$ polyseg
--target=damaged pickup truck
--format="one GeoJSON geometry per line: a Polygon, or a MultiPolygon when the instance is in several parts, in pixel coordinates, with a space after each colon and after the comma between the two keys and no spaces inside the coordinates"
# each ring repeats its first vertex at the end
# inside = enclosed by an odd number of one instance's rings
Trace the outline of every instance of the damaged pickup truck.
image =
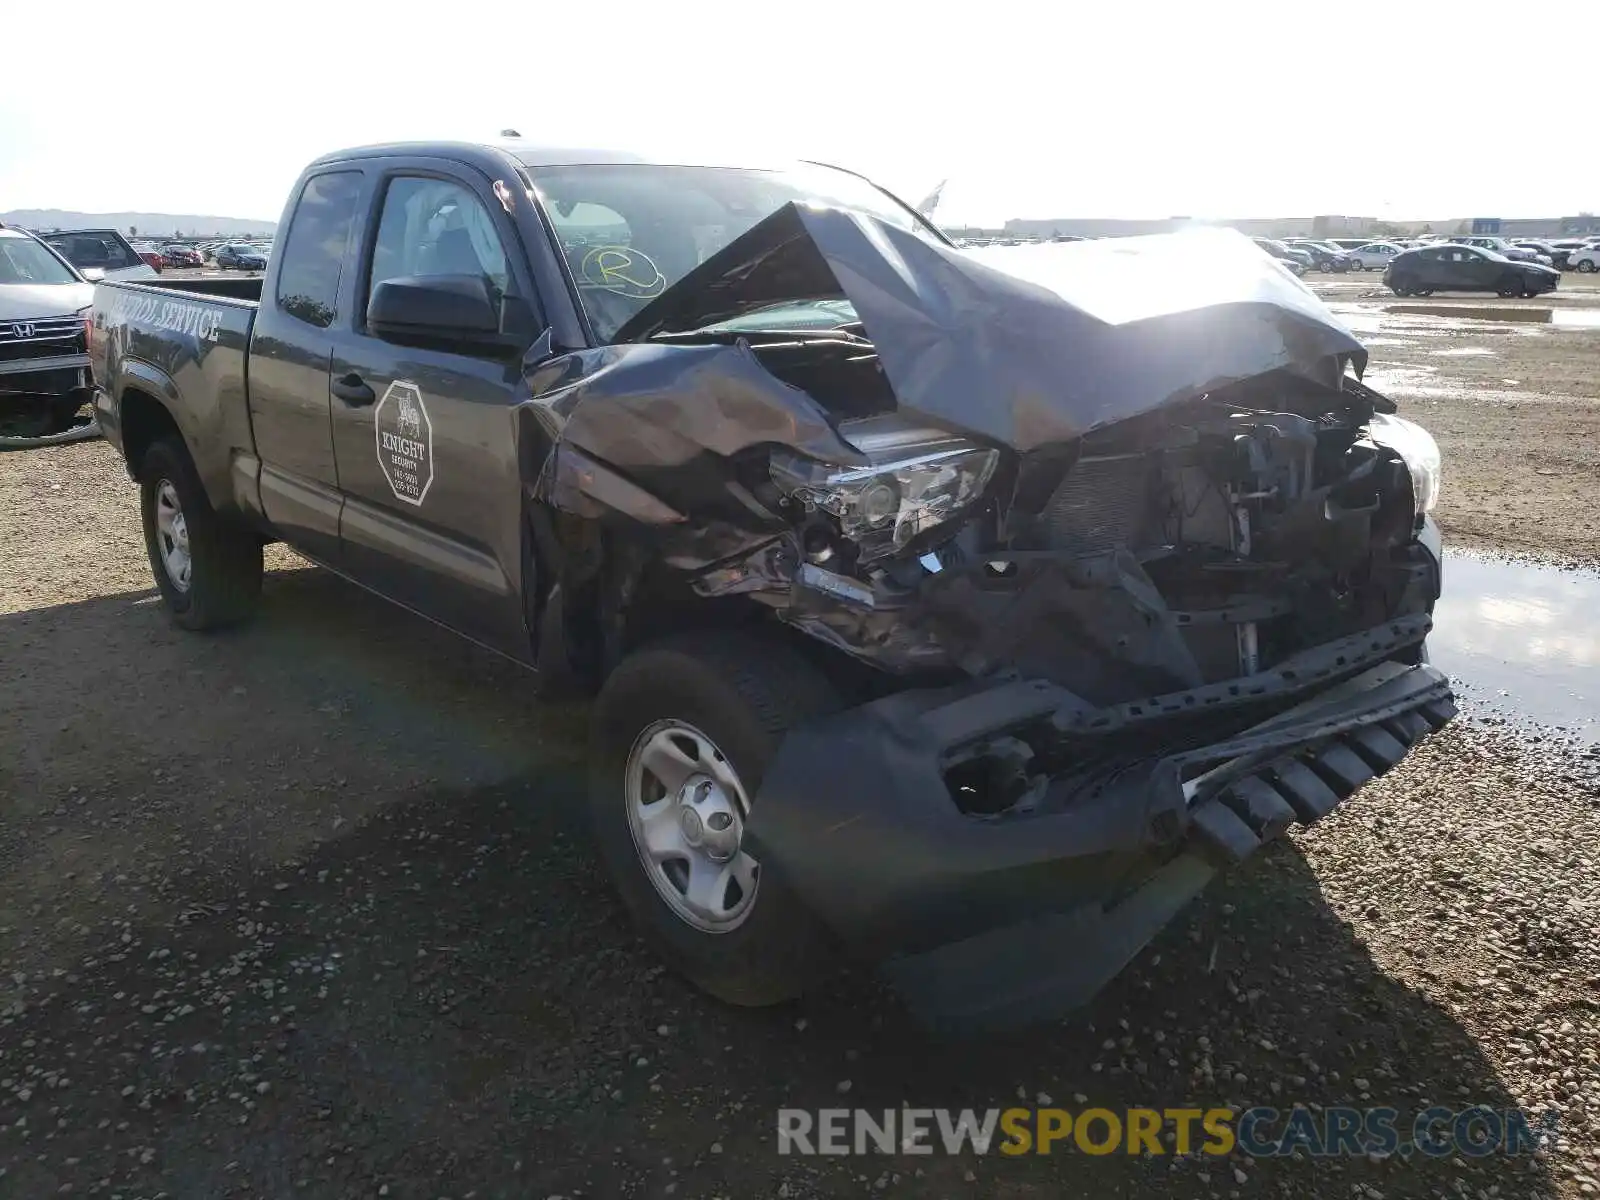
{"type": "Polygon", "coordinates": [[[878,966],[927,1020],[987,1027],[1058,1013],[1092,997],[1220,870],[1330,810],[1454,714],[1449,684],[1423,650],[1440,584],[1437,446],[1364,384],[1364,350],[1308,290],[1236,233],[1216,232],[963,252],[891,195],[844,170],[690,165],[511,142],[374,146],[318,159],[294,187],[266,278],[182,288],[110,282],[97,289],[92,336],[101,423],[142,488],[145,533],[156,583],[179,624],[202,630],[246,617],[260,593],[263,541],[281,539],[345,577],[535,669],[541,687],[594,692],[589,804],[598,845],[629,911],[660,954],[709,993],[747,1005],[793,997],[842,952],[878,966]]]}

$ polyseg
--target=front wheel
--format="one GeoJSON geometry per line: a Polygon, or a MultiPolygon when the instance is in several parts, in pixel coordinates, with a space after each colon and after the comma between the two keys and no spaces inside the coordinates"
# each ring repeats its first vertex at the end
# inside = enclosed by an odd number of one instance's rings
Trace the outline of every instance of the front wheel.
{"type": "Polygon", "coordinates": [[[1518,277],[1512,277],[1508,276],[1502,280],[1498,287],[1498,295],[1503,298],[1523,297],[1526,289],[1523,281],[1518,277]]]}
{"type": "Polygon", "coordinates": [[[1592,260],[1585,259],[1578,262],[1576,266],[1576,270],[1581,273],[1594,273],[1597,269],[1596,263],[1592,260]]]}
{"type": "Polygon", "coordinates": [[[242,621],[252,614],[260,597],[263,568],[262,541],[256,534],[225,519],[211,507],[185,445],[174,437],[156,441],[145,454],[139,469],[142,516],[148,555],[155,581],[175,622],[188,630],[212,630],[242,621]]]}
{"type": "Polygon", "coordinates": [[[773,638],[735,632],[687,635],[644,648],[622,663],[603,686],[592,719],[589,813],[594,834],[616,888],[643,936],[670,966],[706,992],[729,1003],[759,1007],[793,998],[824,971],[832,956],[831,941],[822,925],[780,876],[764,871],[745,844],[745,825],[765,772],[788,728],[840,707],[840,698],[826,679],[786,644],[773,638]]]}

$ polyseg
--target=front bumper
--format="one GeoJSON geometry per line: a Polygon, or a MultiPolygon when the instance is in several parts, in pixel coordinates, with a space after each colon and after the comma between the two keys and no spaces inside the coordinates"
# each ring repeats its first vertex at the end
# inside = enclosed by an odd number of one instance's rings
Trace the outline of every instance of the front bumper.
{"type": "Polygon", "coordinates": [[[1295,823],[1310,824],[1403,757],[1410,746],[1456,713],[1447,677],[1426,663],[1403,665],[1396,657],[1419,658],[1428,617],[1394,622],[1227,686],[1262,705],[1293,704],[1251,727],[1211,743],[1138,757],[1124,755],[1051,781],[1031,810],[981,818],[961,812],[949,793],[943,766],[951,749],[1041,720],[1088,740],[1103,731],[1182,745],[1169,731],[1212,702],[1202,694],[1092,710],[1054,685],[1035,680],[900,693],[789,733],[764,780],[745,833],[755,857],[797,891],[848,948],[878,965],[925,1023],[953,1029],[997,1028],[1047,1018],[1087,1002],[1223,868],[1243,860],[1295,823]]]}

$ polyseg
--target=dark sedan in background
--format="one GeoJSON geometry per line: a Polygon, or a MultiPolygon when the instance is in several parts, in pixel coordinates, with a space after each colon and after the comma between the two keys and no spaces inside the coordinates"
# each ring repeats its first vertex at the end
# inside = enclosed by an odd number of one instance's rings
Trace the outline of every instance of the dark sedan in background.
{"type": "Polygon", "coordinates": [[[214,258],[219,269],[265,270],[267,263],[266,255],[255,247],[245,244],[229,244],[218,248],[214,258]]]}
{"type": "Polygon", "coordinates": [[[1513,261],[1493,251],[1461,244],[1445,243],[1409,250],[1394,256],[1386,268],[1384,282],[1398,296],[1425,296],[1437,291],[1490,291],[1504,297],[1531,296],[1554,290],[1560,281],[1559,271],[1541,264],[1513,261]]]}

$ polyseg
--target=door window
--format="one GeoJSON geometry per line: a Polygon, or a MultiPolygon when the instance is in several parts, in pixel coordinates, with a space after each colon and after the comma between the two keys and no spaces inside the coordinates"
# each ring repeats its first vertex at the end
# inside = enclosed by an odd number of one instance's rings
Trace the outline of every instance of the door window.
{"type": "Polygon", "coordinates": [[[457,183],[431,178],[403,176],[394,178],[388,185],[374,247],[369,287],[399,276],[474,275],[485,277],[497,302],[511,287],[507,257],[488,211],[472,192],[457,183]]]}
{"type": "Polygon", "coordinates": [[[314,327],[325,328],[332,324],[336,312],[339,284],[361,184],[361,175],[353,170],[316,175],[306,183],[292,218],[279,272],[276,300],[280,310],[314,327]]]}

